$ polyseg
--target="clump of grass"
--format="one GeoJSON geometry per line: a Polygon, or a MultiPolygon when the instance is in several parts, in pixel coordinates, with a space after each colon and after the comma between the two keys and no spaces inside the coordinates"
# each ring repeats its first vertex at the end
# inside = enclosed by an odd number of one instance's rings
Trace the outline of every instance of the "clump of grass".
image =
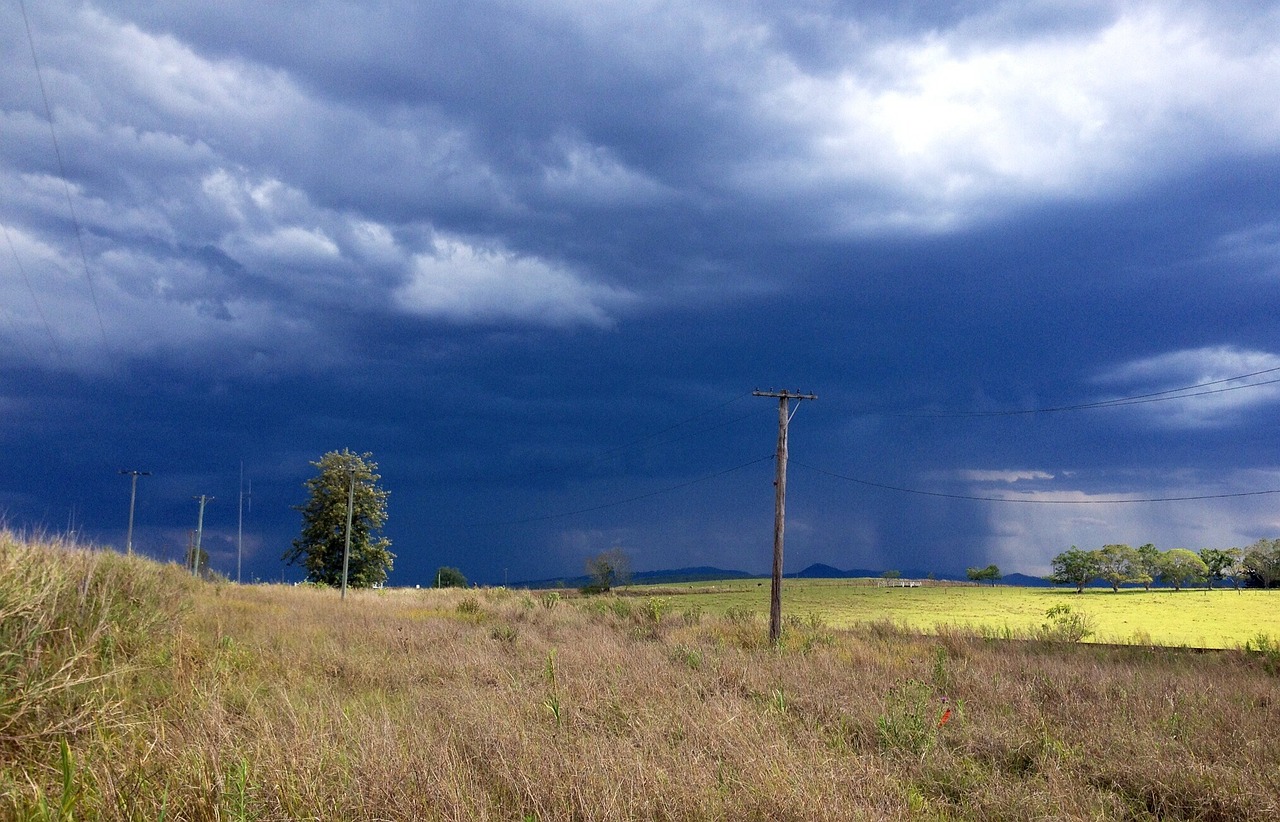
{"type": "Polygon", "coordinates": [[[1261,658],[1264,669],[1274,675],[1280,675],[1280,642],[1266,632],[1259,632],[1251,639],[1245,641],[1244,650],[1248,653],[1256,654],[1261,658]]]}
{"type": "Polygon", "coordinates": [[[883,712],[876,718],[876,727],[879,740],[883,748],[920,754],[932,747],[937,740],[941,718],[948,715],[946,705],[941,705],[933,687],[926,683],[913,678],[892,687],[885,699],[883,712]]]}
{"type": "Polygon", "coordinates": [[[32,539],[0,529],[0,771],[18,779],[6,789],[0,779],[0,794],[9,794],[9,805],[24,807],[39,818],[70,818],[63,809],[82,800],[86,792],[73,779],[72,743],[117,732],[135,719],[132,705],[127,704],[127,692],[145,693],[154,686],[148,673],[171,662],[170,626],[178,613],[181,599],[198,585],[174,567],[164,568],[147,561],[70,544],[56,539],[32,539]],[[63,779],[60,804],[50,805],[47,798],[58,775],[63,779]],[[50,768],[55,749],[60,765],[50,768]]]}
{"type": "Polygon", "coordinates": [[[74,549],[60,542],[30,542],[8,531],[0,531],[0,753],[30,744],[39,745],[75,736],[91,728],[100,730],[124,720],[109,687],[124,678],[140,653],[155,646],[153,633],[176,613],[178,592],[188,588],[187,582],[150,564],[111,553],[74,549]]]}

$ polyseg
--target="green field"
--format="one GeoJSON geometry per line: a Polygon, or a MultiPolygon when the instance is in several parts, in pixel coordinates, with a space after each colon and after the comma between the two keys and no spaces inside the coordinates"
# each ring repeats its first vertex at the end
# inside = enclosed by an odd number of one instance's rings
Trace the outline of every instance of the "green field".
{"type": "MultiPolygon", "coordinates": [[[[783,613],[806,619],[815,614],[834,628],[885,620],[931,632],[942,626],[960,626],[997,635],[1021,634],[1045,621],[1046,610],[1063,603],[1091,618],[1095,632],[1088,641],[1211,648],[1235,648],[1263,633],[1280,639],[1280,591],[1214,589],[1158,590],[1123,589],[1117,594],[1108,589],[1088,589],[1080,595],[1072,589],[1002,586],[928,585],[915,588],[881,587],[868,580],[784,580],[783,613]]],[[[736,581],[636,587],[632,591],[671,597],[677,609],[700,605],[707,613],[722,614],[734,608],[768,615],[769,581],[736,581]]]]}

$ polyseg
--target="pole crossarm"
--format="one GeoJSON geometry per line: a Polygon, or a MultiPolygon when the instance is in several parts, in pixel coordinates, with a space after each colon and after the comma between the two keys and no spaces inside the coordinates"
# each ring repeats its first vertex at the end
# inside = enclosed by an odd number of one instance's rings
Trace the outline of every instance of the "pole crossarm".
{"type": "Polygon", "coordinates": [[[793,392],[785,390],[780,391],[772,390],[768,391],[754,390],[751,395],[759,397],[767,397],[787,399],[806,400],[814,400],[818,399],[817,394],[798,392],[800,391],[793,392]]]}

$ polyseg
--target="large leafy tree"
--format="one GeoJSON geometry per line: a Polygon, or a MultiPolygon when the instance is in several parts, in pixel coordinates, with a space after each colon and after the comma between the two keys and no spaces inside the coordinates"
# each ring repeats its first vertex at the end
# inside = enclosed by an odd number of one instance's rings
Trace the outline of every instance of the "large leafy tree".
{"type": "Polygon", "coordinates": [[[1137,550],[1126,544],[1107,544],[1097,553],[1099,569],[1099,576],[1111,585],[1114,592],[1118,592],[1120,585],[1132,582],[1142,582],[1144,576],[1141,570],[1141,559],[1137,550]]]}
{"type": "Polygon", "coordinates": [[[1154,544],[1148,543],[1136,549],[1138,557],[1137,566],[1139,577],[1136,581],[1141,582],[1146,590],[1150,591],[1151,585],[1161,572],[1162,553],[1154,544]]]}
{"type": "Polygon", "coordinates": [[[304,483],[308,493],[308,501],[296,509],[302,512],[302,532],[282,558],[287,562],[304,566],[309,581],[338,586],[342,580],[344,546],[347,535],[348,501],[349,492],[354,486],[348,580],[349,587],[370,587],[384,583],[395,557],[389,550],[390,540],[379,533],[386,521],[388,492],[379,486],[380,475],[370,453],[358,454],[345,449],[326,453],[313,464],[318,472],[304,483]]]}
{"type": "Polygon", "coordinates": [[[983,581],[989,581],[994,585],[1002,576],[1002,575],[997,565],[992,564],[982,568],[973,567],[967,568],[966,572],[968,579],[980,583],[983,581]]]}
{"type": "Polygon", "coordinates": [[[1100,556],[1098,551],[1086,551],[1073,546],[1052,559],[1052,571],[1049,580],[1057,584],[1075,584],[1078,593],[1082,592],[1084,587],[1100,575],[1100,556]]]}
{"type": "Polygon", "coordinates": [[[584,588],[590,592],[608,592],[612,587],[629,583],[631,575],[630,557],[621,548],[612,548],[590,558],[586,561],[585,570],[592,581],[584,588]]]}
{"type": "Polygon", "coordinates": [[[1200,557],[1207,567],[1209,588],[1213,588],[1214,581],[1232,578],[1234,566],[1241,560],[1241,551],[1234,549],[1204,549],[1198,552],[1200,557]]]}
{"type": "Polygon", "coordinates": [[[1271,540],[1264,538],[1252,544],[1246,549],[1242,562],[1243,567],[1248,573],[1253,581],[1265,588],[1272,588],[1280,579],[1280,539],[1271,540]]]}
{"type": "Polygon", "coordinates": [[[1186,584],[1205,580],[1208,575],[1208,569],[1204,561],[1194,552],[1185,548],[1173,548],[1163,554],[1161,568],[1161,578],[1166,582],[1173,585],[1175,590],[1179,590],[1186,584]]]}

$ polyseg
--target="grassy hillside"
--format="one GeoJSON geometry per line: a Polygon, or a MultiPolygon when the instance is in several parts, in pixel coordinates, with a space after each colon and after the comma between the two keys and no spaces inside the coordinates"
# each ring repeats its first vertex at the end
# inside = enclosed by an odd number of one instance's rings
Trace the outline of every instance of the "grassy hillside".
{"type": "MultiPolygon", "coordinates": [[[[1073,588],[1028,588],[1009,586],[940,585],[914,588],[879,587],[876,580],[784,580],[784,610],[805,617],[816,615],[835,627],[850,627],[886,619],[918,630],[935,631],[941,626],[958,626],[995,636],[1022,635],[1044,622],[1048,609],[1064,604],[1091,619],[1095,630],[1090,641],[1215,648],[1238,648],[1261,633],[1280,638],[1280,591],[1210,589],[1124,589],[1114,594],[1110,588],[1090,588],[1077,595],[1073,588]]],[[[713,615],[741,608],[768,616],[769,580],[732,581],[665,586],[659,591],[681,604],[698,604],[713,615]]]]}
{"type": "Polygon", "coordinates": [[[13,818],[115,818],[147,820],[300,819],[552,820],[557,819],[1268,819],[1280,814],[1278,649],[1258,655],[990,641],[957,630],[919,637],[882,622],[853,631],[832,630],[818,618],[790,620],[780,649],[764,648],[765,625],[739,609],[717,617],[667,598],[571,599],[504,591],[357,591],[343,603],[329,590],[193,583],[173,568],[50,544],[29,545],[6,535],[0,542],[2,636],[0,678],[0,817],[13,818]]]}

